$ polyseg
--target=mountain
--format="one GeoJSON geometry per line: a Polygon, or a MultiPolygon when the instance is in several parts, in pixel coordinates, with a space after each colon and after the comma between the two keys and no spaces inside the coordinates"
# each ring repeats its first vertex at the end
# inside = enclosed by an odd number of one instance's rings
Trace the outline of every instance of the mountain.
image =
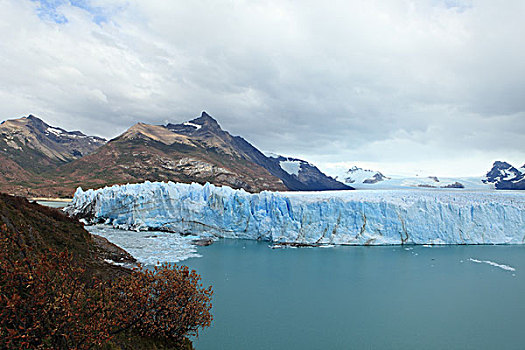
{"type": "Polygon", "coordinates": [[[69,178],[77,179],[91,187],[97,187],[127,182],[162,181],[210,183],[244,189],[250,192],[294,190],[330,190],[351,188],[332,179],[323,174],[315,167],[303,161],[302,171],[297,175],[289,173],[282,169],[276,161],[266,156],[240,136],[233,136],[221,128],[217,121],[204,111],[201,116],[188,122],[179,124],[153,125],[138,123],[116,138],[112,140],[92,154],[63,166],[59,170],[59,177],[65,181],[69,178]]]}
{"type": "Polygon", "coordinates": [[[514,167],[510,164],[506,162],[502,161],[496,161],[493,165],[492,169],[486,174],[482,181],[486,184],[492,184],[496,189],[509,190],[525,190],[525,165],[518,169],[514,167]]]}
{"type": "Polygon", "coordinates": [[[353,189],[325,175],[317,168],[311,164],[305,161],[293,158],[277,157],[267,156],[243,138],[239,136],[233,136],[226,131],[222,130],[216,120],[205,112],[202,112],[201,116],[189,122],[178,124],[171,124],[165,125],[168,129],[179,135],[185,136],[197,143],[209,149],[215,149],[231,155],[242,158],[266,169],[269,173],[278,178],[282,181],[288,190],[299,191],[346,190],[353,189]],[[299,166],[297,174],[287,171],[281,167],[281,161],[297,162],[299,166]]]}
{"type": "Polygon", "coordinates": [[[104,144],[106,140],[102,138],[94,136],[88,136],[78,131],[70,132],[60,128],[51,126],[47,124],[40,119],[32,115],[28,115],[30,116],[17,119],[7,120],[0,124],[0,156],[10,160],[18,165],[26,171],[32,172],[37,174],[50,171],[53,168],[74,160],[91,153],[104,144]]]}
{"type": "Polygon", "coordinates": [[[362,184],[374,184],[385,180],[390,178],[385,176],[380,172],[361,168],[354,166],[349,169],[342,174],[336,177],[336,179],[340,180],[345,183],[350,184],[355,184],[353,183],[362,184]]]}
{"type": "Polygon", "coordinates": [[[73,189],[66,186],[56,179],[56,172],[59,167],[93,152],[106,143],[106,139],[94,136],[88,136],[78,131],[71,132],[57,127],[50,126],[34,115],[17,119],[7,120],[0,124],[0,164],[0,190],[13,194],[30,197],[47,196],[69,196],[73,189]]]}
{"type": "Polygon", "coordinates": [[[289,189],[294,190],[318,191],[329,190],[351,190],[353,188],[340,182],[335,179],[324,174],[313,164],[300,159],[273,154],[268,154],[269,165],[264,166],[271,172],[282,179],[289,189]]]}
{"type": "Polygon", "coordinates": [[[280,179],[274,176],[262,167],[252,162],[236,150],[231,141],[232,137],[227,132],[223,131],[217,122],[204,112],[201,117],[184,124],[152,125],[141,123],[136,124],[119,136],[111,140],[92,154],[58,168],[58,178],[66,182],[70,179],[75,179],[75,186],[81,186],[90,188],[121,183],[128,183],[150,181],[197,182],[202,183],[209,182],[219,185],[225,185],[235,188],[241,188],[251,192],[258,192],[264,190],[286,190],[287,188],[280,179]]]}

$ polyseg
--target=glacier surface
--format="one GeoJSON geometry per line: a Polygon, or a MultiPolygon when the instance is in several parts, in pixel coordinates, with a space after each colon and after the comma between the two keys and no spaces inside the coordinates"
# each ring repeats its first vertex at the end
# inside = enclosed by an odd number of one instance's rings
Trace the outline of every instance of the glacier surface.
{"type": "Polygon", "coordinates": [[[77,189],[73,201],[64,210],[70,215],[74,215],[91,223],[105,223],[117,228],[137,230],[157,230],[204,236],[267,240],[275,243],[369,245],[398,244],[523,244],[525,240],[525,193],[513,192],[482,192],[430,190],[396,190],[309,192],[264,192],[252,194],[239,190],[211,185],[154,182],[146,182],[141,184],[118,185],[96,190],[77,189]]]}

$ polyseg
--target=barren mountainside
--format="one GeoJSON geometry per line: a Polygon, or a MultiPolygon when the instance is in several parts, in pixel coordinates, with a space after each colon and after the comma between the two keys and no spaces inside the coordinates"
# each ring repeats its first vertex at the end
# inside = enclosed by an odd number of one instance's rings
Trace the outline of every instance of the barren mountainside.
{"type": "Polygon", "coordinates": [[[104,144],[106,140],[102,138],[94,136],[88,136],[78,131],[70,132],[57,127],[52,127],[33,115],[26,117],[5,121],[0,124],[0,154],[10,159],[27,171],[38,173],[49,171],[53,167],[69,162],[91,153],[104,144]]]}
{"type": "Polygon", "coordinates": [[[221,185],[227,185],[234,188],[242,188],[248,191],[255,192],[266,190],[287,190],[280,179],[272,175],[265,169],[251,162],[225,147],[215,147],[206,142],[175,133],[162,126],[149,125],[140,123],[133,126],[121,135],[112,140],[92,154],[58,168],[58,177],[65,181],[69,178],[78,180],[86,184],[88,188],[120,183],[131,183],[142,182],[146,180],[155,181],[194,182],[204,183],[209,182],[221,185]]]}

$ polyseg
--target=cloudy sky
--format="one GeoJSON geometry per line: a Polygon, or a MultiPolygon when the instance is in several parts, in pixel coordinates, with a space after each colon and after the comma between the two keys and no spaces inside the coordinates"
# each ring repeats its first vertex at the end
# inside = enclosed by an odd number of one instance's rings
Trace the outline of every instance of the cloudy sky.
{"type": "Polygon", "coordinates": [[[390,174],[453,175],[483,175],[495,159],[507,160],[520,167],[525,161],[525,1],[461,0],[322,1],[116,0],[0,0],[0,121],[34,113],[50,124],[110,138],[119,134],[137,121],[157,124],[190,120],[205,110],[232,134],[241,135],[261,149],[306,159],[329,171],[338,166],[360,165],[390,174]]]}

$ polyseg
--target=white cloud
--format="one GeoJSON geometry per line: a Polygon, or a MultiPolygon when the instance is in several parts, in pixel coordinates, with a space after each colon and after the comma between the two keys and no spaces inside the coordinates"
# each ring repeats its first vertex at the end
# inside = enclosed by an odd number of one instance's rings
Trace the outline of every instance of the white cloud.
{"type": "Polygon", "coordinates": [[[33,113],[58,126],[112,138],[138,120],[155,123],[184,121],[207,109],[226,129],[243,136],[260,148],[297,156],[328,166],[335,162],[363,162],[396,172],[420,168],[437,175],[479,174],[487,170],[494,159],[525,161],[525,63],[525,49],[520,36],[525,5],[522,1],[507,1],[504,7],[494,1],[334,1],[329,4],[312,1],[149,1],[99,0],[87,2],[83,9],[65,3],[55,10],[67,18],[67,23],[60,24],[38,15],[39,3],[26,0],[0,0],[0,118],[5,119],[33,113]],[[105,21],[96,20],[93,13],[104,14],[105,21]]]}

